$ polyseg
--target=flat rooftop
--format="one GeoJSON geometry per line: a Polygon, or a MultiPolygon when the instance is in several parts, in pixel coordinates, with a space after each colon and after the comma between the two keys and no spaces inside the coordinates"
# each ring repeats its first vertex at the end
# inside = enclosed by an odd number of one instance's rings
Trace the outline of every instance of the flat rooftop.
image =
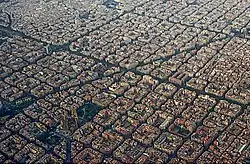
{"type": "Polygon", "coordinates": [[[168,163],[172,164],[183,163],[250,163],[250,0],[244,0],[52,0],[6,0],[0,2],[0,163],[168,163]]]}

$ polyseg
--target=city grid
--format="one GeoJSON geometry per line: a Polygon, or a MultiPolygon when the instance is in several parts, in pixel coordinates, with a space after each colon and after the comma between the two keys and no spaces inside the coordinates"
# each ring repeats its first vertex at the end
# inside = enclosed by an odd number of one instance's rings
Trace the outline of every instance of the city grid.
{"type": "Polygon", "coordinates": [[[244,0],[1,0],[0,5],[0,163],[6,164],[13,163],[93,163],[117,164],[122,163],[155,163],[186,164],[191,163],[204,164],[211,163],[250,164],[250,0],[244,0]]]}

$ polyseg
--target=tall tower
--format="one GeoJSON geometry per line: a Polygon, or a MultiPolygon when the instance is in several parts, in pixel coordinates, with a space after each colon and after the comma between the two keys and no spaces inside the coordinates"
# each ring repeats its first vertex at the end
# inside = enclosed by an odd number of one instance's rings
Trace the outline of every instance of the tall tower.
{"type": "Polygon", "coordinates": [[[61,126],[63,130],[68,131],[74,130],[78,128],[78,116],[77,112],[75,108],[73,108],[69,111],[65,111],[61,121],[61,126]]]}
{"type": "Polygon", "coordinates": [[[72,108],[71,113],[71,117],[73,120],[75,124],[75,127],[79,128],[78,127],[78,116],[77,112],[75,108],[72,108]]]}
{"type": "Polygon", "coordinates": [[[62,125],[62,129],[65,130],[69,130],[69,124],[68,117],[68,113],[66,110],[66,113],[65,111],[61,122],[62,125]]]}

